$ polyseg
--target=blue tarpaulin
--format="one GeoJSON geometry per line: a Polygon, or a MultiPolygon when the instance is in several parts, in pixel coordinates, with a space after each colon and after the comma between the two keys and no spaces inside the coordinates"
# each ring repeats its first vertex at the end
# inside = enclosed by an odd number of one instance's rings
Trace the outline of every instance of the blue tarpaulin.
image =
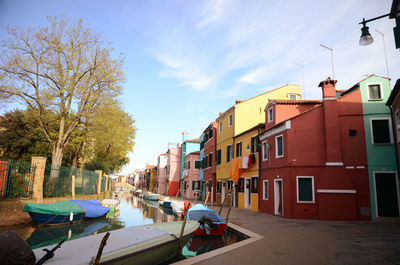
{"type": "Polygon", "coordinates": [[[101,205],[101,203],[96,200],[71,200],[71,201],[76,203],[82,208],[85,210],[85,218],[97,218],[103,216],[109,212],[109,207],[105,207],[101,205]]]}

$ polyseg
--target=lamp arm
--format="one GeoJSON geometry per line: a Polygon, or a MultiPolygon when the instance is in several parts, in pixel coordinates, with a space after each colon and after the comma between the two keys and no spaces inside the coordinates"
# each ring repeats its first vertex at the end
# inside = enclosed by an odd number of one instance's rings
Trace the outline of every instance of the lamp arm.
{"type": "Polygon", "coordinates": [[[390,13],[377,17],[367,20],[363,19],[363,21],[358,24],[364,24],[378,19],[388,16],[392,15],[396,15],[396,14],[400,13],[400,10],[397,11],[392,13],[390,13]]]}

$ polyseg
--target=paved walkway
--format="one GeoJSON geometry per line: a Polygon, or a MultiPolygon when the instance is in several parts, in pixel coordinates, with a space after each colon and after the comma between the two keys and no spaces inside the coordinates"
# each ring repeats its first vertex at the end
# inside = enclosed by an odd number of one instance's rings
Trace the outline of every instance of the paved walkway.
{"type": "MultiPolygon", "coordinates": [[[[308,220],[300,220],[288,219],[267,214],[232,208],[229,222],[262,236],[263,238],[251,243],[196,263],[207,265],[214,264],[223,265],[242,264],[246,265],[257,264],[273,264],[320,265],[324,264],[347,265],[359,264],[400,265],[400,219],[382,219],[375,222],[343,222],[308,220]]],[[[224,209],[222,215],[224,218],[228,209],[224,209]]],[[[218,211],[220,207],[210,207],[218,211]]],[[[191,263],[189,258],[186,263],[191,263]]]]}

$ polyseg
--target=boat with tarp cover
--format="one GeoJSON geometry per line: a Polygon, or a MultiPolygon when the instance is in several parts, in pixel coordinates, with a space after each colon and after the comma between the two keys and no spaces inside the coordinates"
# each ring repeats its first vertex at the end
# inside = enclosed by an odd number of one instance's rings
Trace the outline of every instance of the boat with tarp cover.
{"type": "Polygon", "coordinates": [[[40,204],[36,203],[29,203],[25,204],[23,211],[28,212],[35,224],[40,225],[49,225],[80,222],[85,218],[95,218],[103,216],[109,211],[109,207],[103,207],[99,202],[95,200],[83,201],[75,200],[77,201],[70,200],[51,203],[44,203],[40,204]]]}
{"type": "MultiPolygon", "coordinates": [[[[111,231],[102,253],[100,261],[100,264],[159,264],[175,256],[179,247],[179,238],[182,226],[182,221],[176,221],[174,222],[166,222],[125,228],[111,231]]],[[[54,257],[47,261],[46,264],[53,265],[72,264],[76,265],[83,264],[90,264],[95,259],[101,242],[105,233],[98,234],[65,242],[57,252],[54,257]]],[[[199,227],[199,223],[195,221],[187,221],[184,230],[182,244],[185,244],[195,230],[199,227]]],[[[36,256],[40,257],[43,253],[42,249],[32,250],[36,256]]],[[[48,247],[50,250],[53,246],[48,247]]]]}
{"type": "Polygon", "coordinates": [[[197,220],[200,224],[199,228],[194,232],[194,235],[222,235],[225,231],[227,225],[221,216],[211,209],[201,204],[196,204],[190,208],[187,212],[187,220],[197,220]]]}

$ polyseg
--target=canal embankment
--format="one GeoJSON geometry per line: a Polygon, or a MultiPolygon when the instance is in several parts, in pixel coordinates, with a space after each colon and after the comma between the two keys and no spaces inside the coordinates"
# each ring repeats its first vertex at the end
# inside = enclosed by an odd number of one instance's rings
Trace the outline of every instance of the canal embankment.
{"type": "MultiPolygon", "coordinates": [[[[224,248],[218,249],[218,256],[210,252],[205,255],[203,260],[199,260],[200,256],[177,263],[180,264],[202,264],[206,265],[215,264],[221,265],[244,264],[248,265],[257,264],[277,264],[316,265],[327,264],[331,265],[368,264],[392,265],[400,263],[400,219],[381,219],[375,222],[367,221],[351,222],[308,220],[290,219],[242,209],[232,208],[230,213],[229,222],[260,236],[257,240],[253,240],[250,244],[245,244],[246,240],[239,242],[243,245],[235,249],[224,248]]],[[[224,208],[221,216],[225,217],[228,208],[224,208]]],[[[211,206],[214,210],[219,211],[219,207],[211,206]]]]}

